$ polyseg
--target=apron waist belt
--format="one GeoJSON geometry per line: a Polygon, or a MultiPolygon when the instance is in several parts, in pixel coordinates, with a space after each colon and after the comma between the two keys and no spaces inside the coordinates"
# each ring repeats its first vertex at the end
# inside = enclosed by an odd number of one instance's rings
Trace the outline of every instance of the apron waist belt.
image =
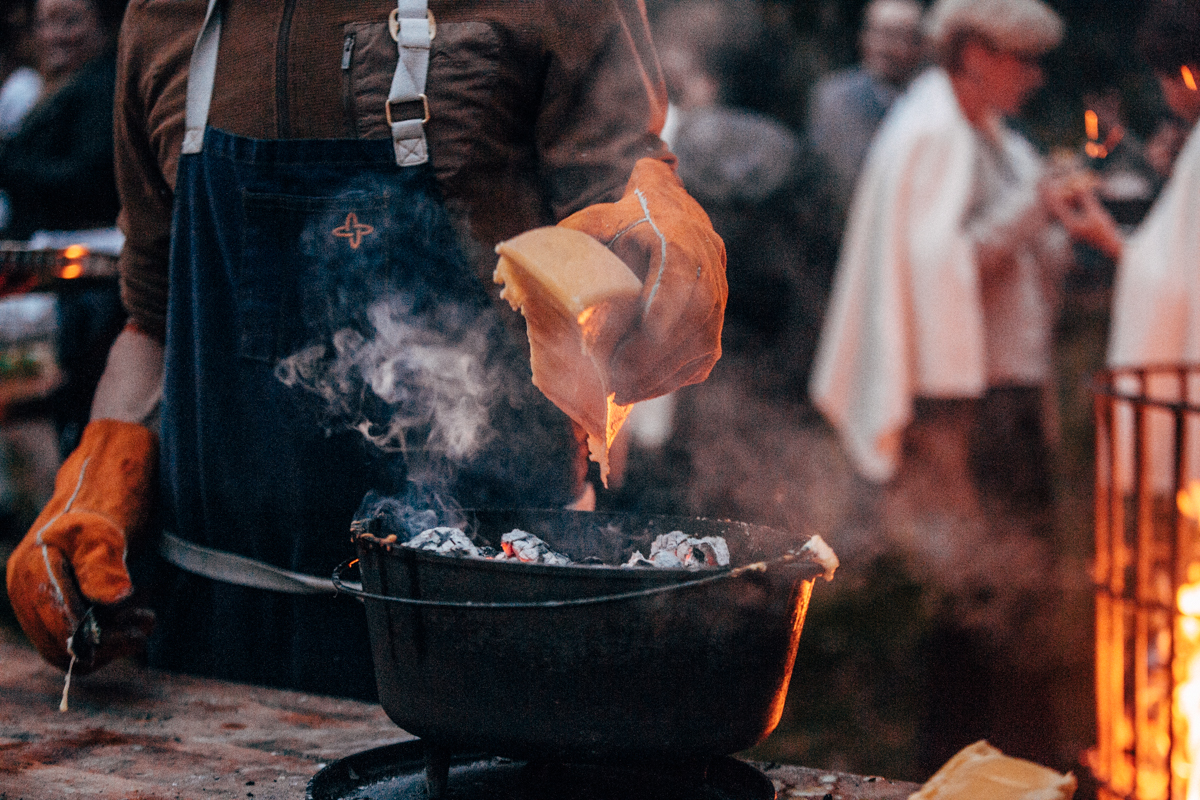
{"type": "Polygon", "coordinates": [[[164,559],[187,572],[217,581],[257,589],[294,594],[335,594],[336,590],[330,578],[325,578],[289,571],[267,563],[232,553],[203,546],[187,541],[168,531],[164,531],[159,542],[159,553],[164,559]]]}

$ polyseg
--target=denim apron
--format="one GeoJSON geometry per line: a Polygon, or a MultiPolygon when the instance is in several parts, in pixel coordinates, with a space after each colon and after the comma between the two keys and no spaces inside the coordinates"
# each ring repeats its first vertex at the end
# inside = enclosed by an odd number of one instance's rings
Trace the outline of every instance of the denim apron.
{"type": "MultiPolygon", "coordinates": [[[[348,525],[366,492],[399,493],[406,485],[406,457],[370,446],[359,431],[334,429],[314,392],[281,381],[280,360],[314,346],[332,351],[335,332],[370,336],[367,310],[379,297],[402,297],[415,320],[450,307],[460,320],[497,313],[463,255],[427,160],[422,119],[392,121],[391,106],[411,100],[422,102],[430,39],[424,2],[400,1],[398,40],[401,53],[388,110],[393,140],[253,140],[206,127],[222,13],[214,1],[192,60],[188,98],[188,129],[178,170],[171,244],[162,433],[163,525],[183,540],[299,573],[328,577],[337,564],[353,555],[348,525]]],[[[376,695],[365,617],[360,604],[344,597],[273,592],[214,580],[164,564],[156,583],[158,622],[150,647],[151,663],[164,668],[238,681],[373,699],[376,695]]],[[[525,387],[491,410],[493,424],[502,434],[457,473],[453,499],[464,505],[561,506],[573,500],[579,484],[578,444],[568,420],[533,389],[523,348],[513,341],[487,344],[491,361],[503,363],[508,384],[525,387]]]]}

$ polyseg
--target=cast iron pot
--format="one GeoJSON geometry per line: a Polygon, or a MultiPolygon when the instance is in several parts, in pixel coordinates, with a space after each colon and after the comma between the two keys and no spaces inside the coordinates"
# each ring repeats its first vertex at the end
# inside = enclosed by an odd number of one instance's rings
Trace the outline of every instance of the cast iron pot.
{"type": "Polygon", "coordinates": [[[715,570],[550,566],[451,557],[385,543],[366,524],[355,532],[363,590],[347,589],[338,570],[334,582],[365,602],[381,704],[394,723],[444,752],[480,751],[515,758],[594,762],[641,760],[689,761],[742,751],[767,737],[780,718],[814,579],[824,571],[793,536],[772,529],[738,522],[565,511],[471,511],[468,529],[479,540],[498,547],[500,536],[516,527],[534,534],[577,562],[592,556],[607,564],[624,562],[635,549],[648,555],[651,541],[659,534],[679,529],[695,537],[725,536],[731,553],[731,566],[715,570]]]}

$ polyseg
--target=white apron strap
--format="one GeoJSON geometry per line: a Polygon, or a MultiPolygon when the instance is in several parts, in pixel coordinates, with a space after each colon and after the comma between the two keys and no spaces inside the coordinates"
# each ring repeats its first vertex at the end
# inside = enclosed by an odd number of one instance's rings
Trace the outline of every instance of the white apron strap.
{"type": "Polygon", "coordinates": [[[215,76],[220,30],[221,11],[217,0],[209,0],[205,21],[193,49],[190,63],[185,111],[185,133],[181,153],[192,154],[202,152],[204,132],[206,127],[215,76]]]}
{"type": "Polygon", "coordinates": [[[385,109],[395,148],[397,164],[401,166],[413,166],[427,161],[427,151],[424,127],[429,118],[428,103],[425,93],[426,80],[432,36],[427,0],[398,0],[393,29],[398,46],[399,57],[385,109]],[[393,118],[393,107],[402,103],[421,103],[419,118],[397,120],[393,118]]]}
{"type": "MultiPolygon", "coordinates": [[[[391,131],[398,166],[414,166],[428,161],[424,127],[429,117],[425,88],[432,34],[432,28],[426,0],[398,0],[392,27],[397,43],[399,58],[385,108],[385,115],[391,131]],[[406,103],[420,103],[420,116],[412,119],[393,119],[393,107],[406,103]]],[[[185,132],[182,150],[184,154],[201,153],[214,84],[221,26],[220,0],[209,0],[205,21],[193,49],[189,71],[185,118],[185,132]]]]}

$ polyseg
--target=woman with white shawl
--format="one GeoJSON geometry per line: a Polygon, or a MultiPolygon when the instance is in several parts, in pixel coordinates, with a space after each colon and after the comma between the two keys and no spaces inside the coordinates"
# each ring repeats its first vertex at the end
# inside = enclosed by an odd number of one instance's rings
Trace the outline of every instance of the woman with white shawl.
{"type": "Polygon", "coordinates": [[[851,211],[810,386],[813,401],[835,428],[855,468],[868,480],[888,484],[892,496],[905,496],[919,516],[980,514],[1050,518],[1050,507],[1045,390],[1050,382],[1052,332],[1061,280],[1070,259],[1069,239],[1054,219],[1056,209],[1078,206],[1078,184],[1066,177],[1048,177],[1033,147],[1004,123],[1043,82],[1039,57],[1060,43],[1064,24],[1041,0],[938,0],[929,11],[926,28],[938,65],[917,78],[886,119],[872,147],[851,211]]]}
{"type": "Polygon", "coordinates": [[[953,601],[945,623],[925,646],[934,700],[923,736],[924,764],[935,767],[964,745],[984,736],[1007,752],[1043,761],[1053,757],[1053,721],[1042,693],[1054,640],[1042,626],[1053,613],[1055,588],[1048,545],[1054,513],[1044,394],[1050,382],[1052,333],[1060,283],[1070,259],[1069,237],[1055,221],[1055,210],[1078,207],[1080,184],[1070,176],[1048,176],[1031,144],[1005,125],[1043,81],[1039,58],[1062,41],[1063,21],[1041,0],[937,0],[927,14],[927,31],[937,65],[918,77],[890,112],[874,142],[856,191],[810,386],[814,402],[835,429],[858,473],[885,486],[883,535],[915,565],[944,585],[953,601]],[[998,663],[993,646],[1020,655],[1030,666],[998,663]],[[994,703],[964,710],[970,696],[994,703]]]}

